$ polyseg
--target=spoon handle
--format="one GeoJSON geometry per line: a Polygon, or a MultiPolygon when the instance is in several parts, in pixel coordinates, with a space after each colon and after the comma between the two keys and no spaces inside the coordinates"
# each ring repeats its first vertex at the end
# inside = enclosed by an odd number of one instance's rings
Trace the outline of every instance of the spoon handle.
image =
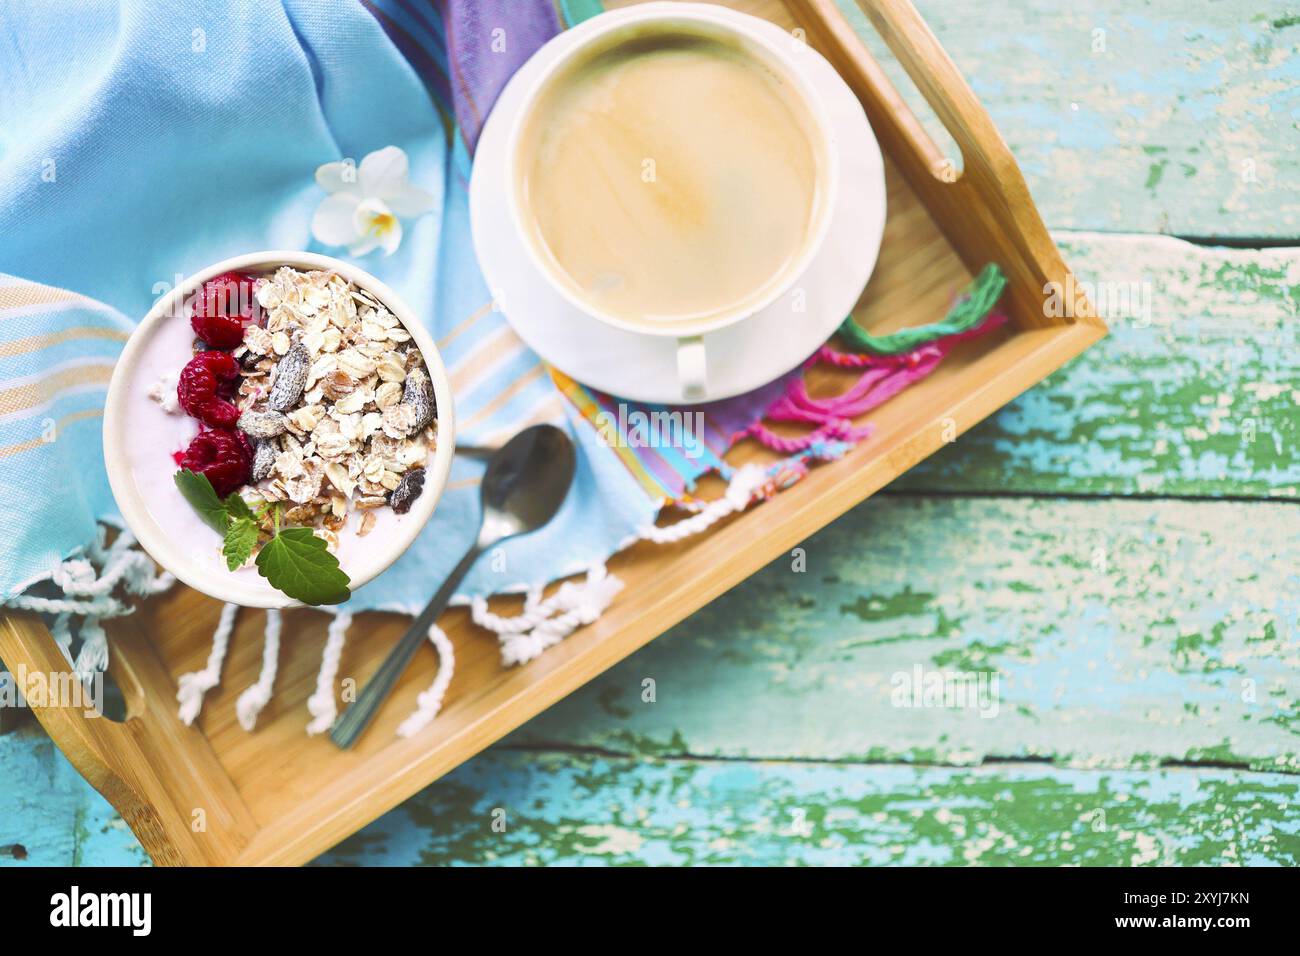
{"type": "Polygon", "coordinates": [[[477,543],[471,547],[446,579],[438,591],[362,690],[355,701],[335,723],[331,731],[331,740],[342,749],[348,749],[367,727],[405,669],[418,648],[427,638],[427,632],[446,607],[454,591],[483,551],[477,543]]]}

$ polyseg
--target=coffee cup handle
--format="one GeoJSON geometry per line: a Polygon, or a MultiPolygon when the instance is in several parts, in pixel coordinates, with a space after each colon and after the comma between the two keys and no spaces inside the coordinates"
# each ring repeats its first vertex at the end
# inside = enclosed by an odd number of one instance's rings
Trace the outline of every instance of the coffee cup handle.
{"type": "Polygon", "coordinates": [[[705,348],[702,336],[678,337],[677,344],[677,365],[679,382],[684,400],[690,401],[702,399],[706,395],[707,369],[705,348]]]}

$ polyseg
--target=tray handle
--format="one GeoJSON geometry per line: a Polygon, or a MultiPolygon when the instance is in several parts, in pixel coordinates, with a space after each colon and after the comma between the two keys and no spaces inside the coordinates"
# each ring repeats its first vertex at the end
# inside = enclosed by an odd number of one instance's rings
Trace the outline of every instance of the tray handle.
{"type": "Polygon", "coordinates": [[[858,4],[962,151],[963,169],[960,175],[945,174],[949,164],[833,0],[786,0],[814,45],[830,60],[861,101],[883,146],[973,274],[990,261],[997,261],[1010,280],[1003,302],[1014,322],[1025,328],[1061,326],[1080,322],[1105,327],[1075,284],[1067,281],[1069,273],[1036,208],[1015,158],[967,83],[910,0],[857,0],[858,4]],[[1075,291],[1076,298],[1058,316],[1044,306],[1050,296],[1065,290],[1075,291]]]}
{"type": "MultiPolygon", "coordinates": [[[[994,183],[1018,182],[1023,187],[1024,180],[1010,150],[962,75],[910,0],[855,0],[960,148],[966,169],[994,183]]],[[[937,169],[932,172],[944,179],[937,169]]]]}
{"type": "MultiPolygon", "coordinates": [[[[112,674],[128,701],[128,719],[121,724],[86,710],[86,703],[55,693],[43,702],[29,702],[30,709],[75,768],[118,810],[157,865],[209,865],[231,861],[255,831],[254,821],[201,733],[180,723],[170,705],[175,696],[149,685],[170,680],[143,637],[123,620],[105,622],[113,651],[112,674]]],[[[52,688],[74,681],[66,658],[39,615],[0,609],[0,657],[16,679],[38,674],[52,688]]]]}

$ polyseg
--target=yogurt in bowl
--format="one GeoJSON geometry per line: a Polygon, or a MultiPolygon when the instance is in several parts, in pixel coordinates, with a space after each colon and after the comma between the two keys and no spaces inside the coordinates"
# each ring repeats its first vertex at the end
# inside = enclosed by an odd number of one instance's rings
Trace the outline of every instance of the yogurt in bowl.
{"type": "Polygon", "coordinates": [[[386,285],[349,263],[310,253],[272,251],[228,259],[197,273],[156,304],[130,338],[112,376],[105,410],[104,447],[110,484],[124,520],[151,556],[185,583],[219,600],[252,607],[283,608],[302,603],[274,587],[259,567],[262,549],[283,529],[303,528],[279,540],[320,538],[355,590],[383,571],[406,550],[432,514],[446,482],[455,445],[450,383],[430,334],[386,285]],[[226,539],[183,493],[175,476],[184,470],[204,477],[219,500],[236,494],[247,507],[248,556],[229,560],[222,547],[226,539]]]}

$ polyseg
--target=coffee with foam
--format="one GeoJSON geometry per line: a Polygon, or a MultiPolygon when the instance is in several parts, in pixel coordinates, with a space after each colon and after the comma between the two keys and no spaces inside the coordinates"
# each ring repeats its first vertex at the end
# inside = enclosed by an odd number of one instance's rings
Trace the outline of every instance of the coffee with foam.
{"type": "Polygon", "coordinates": [[[715,321],[757,307],[790,279],[812,241],[821,212],[824,159],[804,101],[787,76],[736,38],[709,35],[673,24],[662,24],[608,37],[549,80],[530,110],[519,139],[518,196],[525,227],[543,262],[577,300],[598,314],[636,326],[683,328],[715,321]]]}

